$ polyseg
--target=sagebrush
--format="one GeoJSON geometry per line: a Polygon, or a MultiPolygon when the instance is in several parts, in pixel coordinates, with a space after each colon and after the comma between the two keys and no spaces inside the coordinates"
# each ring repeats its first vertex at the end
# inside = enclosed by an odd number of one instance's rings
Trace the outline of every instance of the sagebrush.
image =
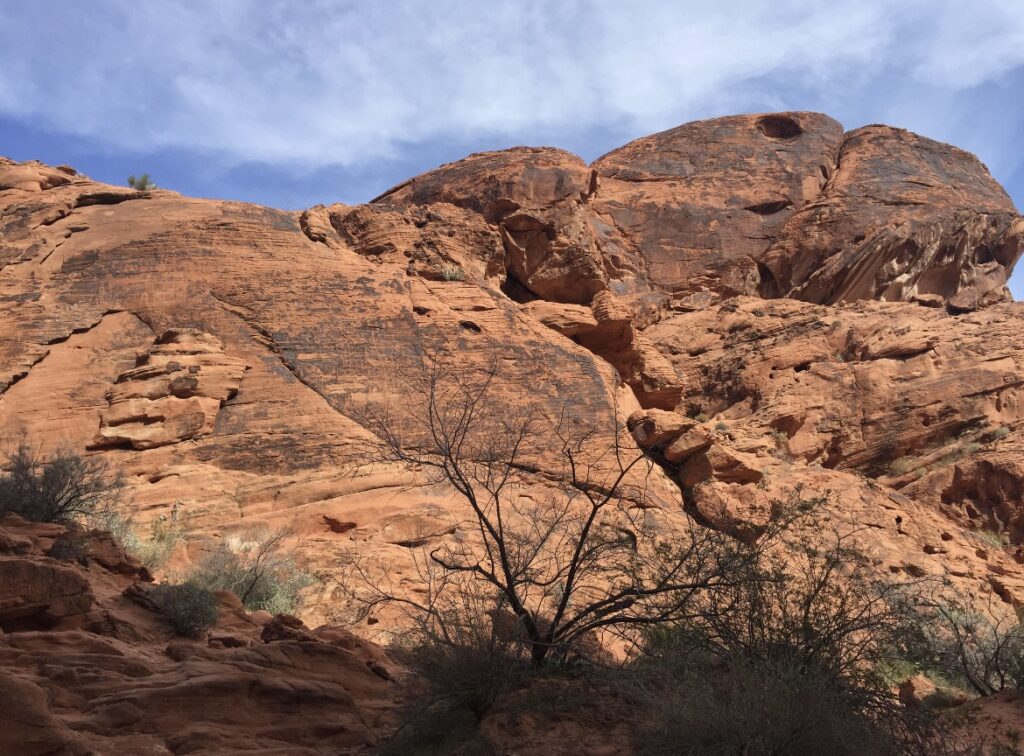
{"type": "Polygon", "coordinates": [[[314,577],[298,565],[292,549],[288,548],[289,531],[272,529],[264,524],[227,536],[215,550],[200,560],[188,577],[191,581],[210,590],[226,590],[235,593],[249,611],[263,610],[273,614],[294,612],[301,602],[302,591],[314,582],[314,577]]]}

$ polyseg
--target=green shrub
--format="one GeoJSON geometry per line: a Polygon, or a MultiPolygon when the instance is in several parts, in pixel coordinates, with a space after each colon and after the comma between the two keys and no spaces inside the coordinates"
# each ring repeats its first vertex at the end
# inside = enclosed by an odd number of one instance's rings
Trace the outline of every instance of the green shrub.
{"type": "Polygon", "coordinates": [[[980,607],[968,600],[954,600],[934,604],[933,610],[938,622],[929,625],[932,655],[928,663],[950,680],[961,683],[981,696],[991,695],[1004,690],[1024,691],[1024,627],[1018,619],[1006,616],[987,607],[980,607]]]}
{"type": "Polygon", "coordinates": [[[273,530],[263,524],[237,535],[227,536],[216,550],[201,560],[189,577],[191,581],[210,590],[227,590],[236,594],[249,611],[264,610],[273,614],[294,612],[300,603],[302,590],[315,582],[311,575],[298,567],[292,554],[286,550],[287,530],[273,530]]]}
{"type": "Polygon", "coordinates": [[[218,617],[217,601],[213,592],[191,581],[180,584],[168,584],[156,586],[151,590],[150,595],[161,614],[178,634],[190,638],[201,638],[208,630],[216,624],[218,617]]]}
{"type": "Polygon", "coordinates": [[[503,694],[512,689],[529,668],[522,652],[522,646],[510,640],[500,638],[492,630],[488,618],[482,617],[457,627],[450,623],[444,635],[437,633],[417,633],[414,645],[396,650],[396,655],[417,677],[426,687],[425,696],[431,708],[447,711],[457,709],[469,711],[479,722],[503,694]]]}
{"type": "Polygon", "coordinates": [[[0,513],[13,512],[31,521],[59,523],[64,524],[81,520],[114,507],[120,495],[121,485],[120,478],[108,476],[105,464],[97,458],[86,458],[68,449],[56,451],[49,459],[42,460],[23,443],[18,448],[10,460],[8,473],[0,475],[0,513]]]}
{"type": "Polygon", "coordinates": [[[465,280],[466,276],[464,269],[460,266],[456,264],[447,264],[442,267],[441,272],[442,279],[446,281],[461,281],[465,280]]]}
{"type": "MultiPolygon", "coordinates": [[[[487,754],[496,752],[478,730],[478,725],[497,703],[524,681],[530,673],[530,663],[523,644],[501,631],[505,624],[493,619],[502,616],[500,609],[495,609],[480,617],[464,607],[437,613],[407,636],[402,644],[392,648],[392,654],[409,670],[414,692],[399,712],[401,727],[382,752],[387,753],[487,754]]],[[[466,604],[480,606],[473,600],[466,604]]]]}
{"type": "Polygon", "coordinates": [[[982,528],[982,529],[973,530],[969,531],[972,536],[988,545],[994,546],[998,548],[1003,548],[1009,545],[1009,536],[1004,532],[991,530],[982,528]]]}
{"type": "Polygon", "coordinates": [[[866,701],[827,665],[809,665],[798,655],[782,649],[773,655],[751,658],[736,654],[720,661],[711,657],[693,658],[673,680],[671,686],[652,701],[656,724],[643,732],[643,753],[655,754],[828,754],[856,756],[863,754],[896,754],[900,752],[882,727],[878,726],[866,701]]]}
{"type": "Polygon", "coordinates": [[[138,177],[133,175],[128,177],[127,182],[128,186],[139,191],[149,191],[157,188],[156,184],[151,181],[149,173],[145,173],[138,177]]]}

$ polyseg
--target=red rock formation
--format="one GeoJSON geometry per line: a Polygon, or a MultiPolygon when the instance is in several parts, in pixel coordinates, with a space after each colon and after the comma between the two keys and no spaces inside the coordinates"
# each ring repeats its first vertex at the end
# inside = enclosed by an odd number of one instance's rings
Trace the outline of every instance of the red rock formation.
{"type": "MultiPolygon", "coordinates": [[[[69,169],[0,160],[0,426],[49,450],[62,445],[102,457],[125,475],[127,500],[141,526],[177,507],[194,555],[204,539],[253,522],[288,524],[302,536],[301,556],[327,572],[336,571],[342,550],[366,557],[403,590],[420,590],[411,550],[469,537],[460,503],[413,471],[355,459],[369,433],[359,422],[369,405],[405,406],[424,355],[445,352],[469,373],[498,368],[494,395],[508,413],[535,411],[605,428],[626,418],[638,444],[659,465],[647,482],[647,514],[659,528],[680,526],[679,500],[704,523],[754,538],[778,499],[831,492],[828,516],[837,527],[857,529],[858,543],[884,574],[945,576],[966,594],[993,596],[1009,609],[1024,603],[1024,365],[1023,306],[1009,303],[1004,283],[1024,244],[1024,222],[978,160],[960,150],[884,126],[845,133],[831,118],[811,113],[782,113],[701,121],[635,141],[588,165],[560,150],[519,148],[474,156],[410,180],[367,205],[315,207],[299,213],[101,185],[69,169]]],[[[219,628],[214,647],[146,653],[144,679],[169,680],[189,718],[202,714],[184,699],[221,700],[242,677],[272,707],[342,707],[346,730],[331,730],[328,743],[357,742],[369,728],[362,709],[317,673],[269,688],[238,670],[275,666],[288,651],[268,651],[275,644],[313,644],[335,664],[330,637],[280,621],[266,632],[275,641],[263,647],[245,619],[237,629],[219,628]]],[[[43,652],[28,626],[103,634],[93,622],[106,611],[114,628],[125,611],[146,643],[155,635],[144,609],[82,582],[79,568],[38,556],[45,534],[0,534],[0,616],[7,658],[27,670],[43,652]]],[[[149,748],[155,735],[134,728],[138,711],[158,718],[160,733],[181,730],[181,747],[211,748],[253,725],[255,748],[275,738],[251,707],[189,729],[176,714],[158,714],[150,688],[105,681],[90,726],[73,729],[64,718],[91,692],[20,672],[2,679],[19,701],[19,730],[42,751],[125,728],[123,749],[149,748]],[[47,708],[44,686],[70,708],[47,708]]],[[[523,494],[547,497],[560,474],[557,438],[531,446],[523,494]]],[[[328,581],[314,588],[302,620],[321,624],[345,609],[328,581]]],[[[121,580],[131,566],[108,553],[101,583],[121,580]]],[[[132,657],[119,635],[97,654],[132,657]]],[[[360,632],[394,629],[385,615],[360,632]]],[[[313,748],[295,731],[282,740],[313,748]]]]}
{"type": "MultiPolygon", "coordinates": [[[[391,705],[390,662],[378,649],[340,629],[310,630],[294,619],[246,614],[235,596],[222,594],[218,625],[203,642],[177,639],[159,616],[145,606],[145,585],[138,563],[133,574],[111,569],[94,558],[68,563],[45,556],[46,544],[64,533],[63,527],[31,525],[10,515],[0,521],[0,544],[15,544],[15,553],[0,554],[0,753],[33,756],[54,753],[184,753],[247,749],[258,752],[331,753],[373,742],[381,714],[391,705]],[[290,635],[274,630],[288,622],[290,635]]],[[[100,534],[80,535],[87,550],[108,550],[100,534]]]]}
{"type": "Polygon", "coordinates": [[[579,158],[557,150],[516,149],[473,156],[410,180],[374,201],[390,204],[448,202],[477,211],[501,229],[509,290],[517,295],[585,305],[596,292],[608,288],[655,309],[689,303],[695,294],[789,296],[826,304],[867,298],[901,302],[934,295],[960,312],[1009,297],[1003,285],[1024,241],[1024,225],[1006,194],[973,155],[898,129],[872,125],[846,134],[835,120],[816,113],[783,113],[722,118],[688,124],[638,140],[597,159],[588,174],[579,158]]]}
{"type": "Polygon", "coordinates": [[[980,304],[1008,300],[1005,281],[1024,244],[1024,224],[1007,195],[973,155],[902,130],[883,126],[870,126],[847,133],[839,150],[835,168],[820,197],[790,219],[761,261],[771,275],[762,281],[761,292],[770,296],[787,295],[824,304],[861,299],[909,301],[920,295],[941,297],[956,311],[975,310],[980,304]]]}

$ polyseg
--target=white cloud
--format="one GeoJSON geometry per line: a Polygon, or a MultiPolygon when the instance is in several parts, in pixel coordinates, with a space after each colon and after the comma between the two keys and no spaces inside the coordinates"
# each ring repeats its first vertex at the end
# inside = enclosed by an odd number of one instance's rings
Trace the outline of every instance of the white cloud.
{"type": "MultiPolygon", "coordinates": [[[[615,122],[624,132],[645,133],[708,114],[796,105],[788,87],[767,87],[765,81],[785,81],[804,94],[802,105],[864,97],[889,76],[948,97],[1001,76],[1024,63],[1024,6],[1015,0],[982,2],[864,2],[833,9],[818,1],[734,2],[471,2],[287,2],[283,0],[112,2],[34,4],[0,0],[0,113],[135,151],[175,147],[212,150],[228,161],[258,160],[278,164],[357,164],[391,156],[410,143],[592,128],[615,122]]],[[[894,93],[881,90],[882,109],[894,93]]]]}

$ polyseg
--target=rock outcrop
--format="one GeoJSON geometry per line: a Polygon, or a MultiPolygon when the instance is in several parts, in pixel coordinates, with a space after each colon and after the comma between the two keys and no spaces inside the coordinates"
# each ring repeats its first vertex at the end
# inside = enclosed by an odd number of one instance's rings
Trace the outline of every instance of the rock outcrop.
{"type": "MultiPolygon", "coordinates": [[[[92,558],[64,562],[45,555],[49,543],[67,533],[63,527],[31,525],[11,515],[0,520],[0,543],[20,543],[15,553],[0,556],[0,708],[0,753],[32,756],[46,754],[238,752],[334,753],[370,744],[392,702],[391,662],[380,650],[336,627],[311,631],[293,618],[246,613],[232,594],[221,595],[218,626],[201,642],[176,638],[164,621],[138,598],[146,593],[145,573],[136,562],[133,572],[113,570],[92,558]],[[288,635],[276,630],[288,625],[288,635]]],[[[79,534],[84,551],[105,550],[102,533],[79,534]]]]}
{"type": "Polygon", "coordinates": [[[635,301],[639,309],[669,309],[731,295],[787,296],[827,304],[864,299],[904,301],[933,297],[960,312],[1009,298],[1004,284],[1024,242],[1024,225],[1008,196],[973,155],[899,129],[873,125],[844,134],[838,122],[813,112],[728,117],[692,123],[632,142],[596,160],[588,172],[580,159],[561,151],[517,149],[472,156],[415,178],[374,200],[392,205],[447,202],[475,210],[502,232],[508,292],[513,295],[586,305],[597,292],[607,289],[635,301]]]}
{"type": "Polygon", "coordinates": [[[211,432],[221,406],[237,393],[245,366],[239,359],[226,356],[218,339],[196,330],[167,330],[148,353],[137,358],[138,366],[120,374],[106,396],[110,407],[101,413],[100,429],[92,447],[113,446],[127,444],[136,449],[145,449],[186,440],[211,432]]]}
{"type": "MultiPolygon", "coordinates": [[[[1024,221],[981,163],[963,151],[890,127],[870,126],[848,133],[823,114],[780,113],[700,121],[632,142],[588,165],[564,150],[521,148],[475,155],[411,179],[368,204],[317,206],[300,213],[102,185],[66,167],[0,160],[0,421],[10,445],[23,435],[45,452],[64,446],[102,458],[123,474],[126,502],[141,527],[174,509],[190,535],[188,559],[210,539],[252,523],[289,524],[301,537],[300,556],[326,575],[338,574],[342,554],[362,558],[402,590],[421,591],[413,550],[468,538],[463,504],[415,470],[359,458],[369,438],[367,408],[407,406],[425,357],[445,353],[469,374],[494,375],[494,394],[510,415],[531,411],[605,429],[623,423],[657,467],[646,480],[645,515],[655,527],[676,527],[687,511],[703,524],[754,539],[779,500],[802,494],[824,497],[832,526],[849,529],[881,574],[943,577],[965,594],[992,599],[1009,611],[1024,604],[1024,307],[1013,303],[1004,284],[1024,246],[1024,221]]],[[[271,626],[238,613],[213,646],[168,644],[151,612],[107,589],[130,579],[133,567],[113,553],[86,568],[45,558],[45,534],[19,528],[0,531],[0,682],[17,700],[18,733],[39,752],[93,748],[113,737],[121,749],[215,750],[223,743],[316,750],[315,732],[333,749],[366,742],[386,682],[340,651],[357,641],[282,620],[271,626]],[[300,729],[273,733],[257,704],[302,714],[300,729]],[[105,662],[95,684],[58,673],[84,654],[105,662]],[[69,660],[41,666],[42,649],[59,641],[69,660]],[[235,709],[217,705],[241,686],[254,693],[235,709]],[[174,710],[157,711],[160,685],[173,691],[174,710]],[[358,695],[336,687],[344,675],[356,675],[358,695]]],[[[531,446],[521,485],[526,496],[549,496],[562,481],[558,438],[531,446]]],[[[326,579],[313,588],[301,620],[313,627],[345,616],[344,596],[326,579]]],[[[356,627],[366,635],[387,632],[391,618],[374,616],[356,627]]]]}

